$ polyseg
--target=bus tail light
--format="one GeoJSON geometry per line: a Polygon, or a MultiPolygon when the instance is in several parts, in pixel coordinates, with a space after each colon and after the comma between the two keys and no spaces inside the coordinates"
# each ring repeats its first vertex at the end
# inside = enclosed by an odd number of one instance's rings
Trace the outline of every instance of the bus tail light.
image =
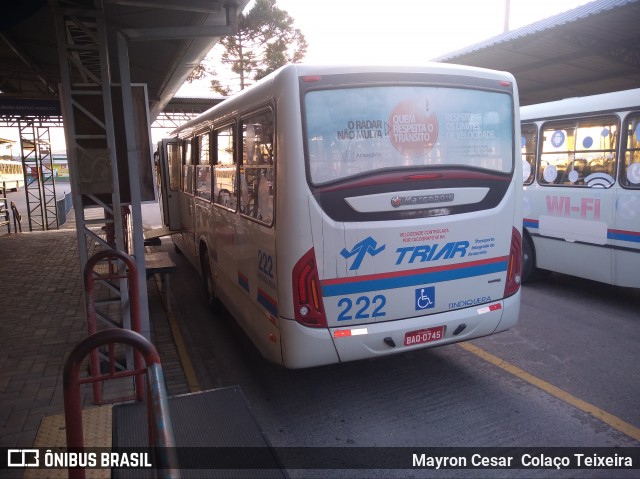
{"type": "Polygon", "coordinates": [[[522,252],[522,238],[520,232],[514,227],[512,231],[512,235],[511,244],[507,269],[507,275],[504,293],[505,298],[510,296],[516,293],[520,287],[521,281],[521,270],[522,260],[521,256],[522,252]]]}
{"type": "Polygon", "coordinates": [[[295,314],[295,320],[306,326],[313,327],[327,327],[327,323],[321,295],[320,283],[316,265],[315,254],[313,247],[296,263],[293,269],[293,290],[295,314]]]}

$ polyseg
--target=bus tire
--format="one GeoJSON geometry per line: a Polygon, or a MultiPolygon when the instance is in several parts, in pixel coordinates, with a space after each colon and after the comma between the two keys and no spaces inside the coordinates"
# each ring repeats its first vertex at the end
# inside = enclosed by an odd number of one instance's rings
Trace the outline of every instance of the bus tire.
{"type": "Polygon", "coordinates": [[[525,232],[523,236],[522,257],[522,282],[524,283],[546,278],[550,273],[550,271],[540,269],[536,267],[535,250],[531,237],[525,232]]]}
{"type": "Polygon", "coordinates": [[[201,259],[202,276],[207,302],[211,310],[216,311],[218,310],[220,304],[216,292],[215,282],[209,258],[208,249],[203,249],[201,259]]]}

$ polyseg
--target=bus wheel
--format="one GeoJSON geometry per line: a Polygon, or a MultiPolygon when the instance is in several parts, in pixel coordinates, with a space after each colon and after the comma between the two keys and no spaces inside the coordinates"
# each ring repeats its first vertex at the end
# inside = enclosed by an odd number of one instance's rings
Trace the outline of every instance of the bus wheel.
{"type": "Polygon", "coordinates": [[[524,283],[546,278],[550,273],[550,271],[537,268],[535,264],[535,254],[532,240],[531,239],[528,234],[523,235],[522,258],[522,282],[524,283]]]}
{"type": "Polygon", "coordinates": [[[219,303],[216,293],[215,283],[210,263],[208,251],[205,249],[202,253],[202,265],[201,263],[203,282],[204,286],[207,300],[209,307],[214,311],[218,309],[219,303]]]}
{"type": "Polygon", "coordinates": [[[533,247],[530,239],[528,235],[524,235],[522,247],[522,279],[523,283],[528,281],[532,279],[532,274],[535,268],[533,247]]]}

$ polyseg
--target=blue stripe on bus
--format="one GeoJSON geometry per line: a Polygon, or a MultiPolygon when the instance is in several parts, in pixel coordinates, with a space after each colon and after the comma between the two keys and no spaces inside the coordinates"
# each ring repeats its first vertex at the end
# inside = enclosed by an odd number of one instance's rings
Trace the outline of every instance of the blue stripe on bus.
{"type": "Polygon", "coordinates": [[[322,293],[324,297],[328,297],[370,292],[444,282],[506,271],[508,263],[508,257],[500,257],[491,259],[451,266],[427,268],[396,273],[388,273],[366,276],[362,278],[346,278],[339,280],[328,280],[322,282],[322,293]]]}
{"type": "Polygon", "coordinates": [[[617,240],[633,242],[640,243],[640,232],[627,231],[623,230],[617,230],[609,229],[607,233],[607,238],[613,240],[617,240]]]}
{"type": "Polygon", "coordinates": [[[274,316],[277,317],[278,313],[277,305],[276,301],[263,291],[259,288],[258,291],[257,301],[261,305],[274,316]]]}
{"type": "Polygon", "coordinates": [[[244,275],[241,273],[239,271],[237,275],[238,279],[238,283],[242,288],[248,292],[249,292],[249,287],[248,278],[244,275]]]}
{"type": "Polygon", "coordinates": [[[524,227],[533,228],[539,228],[539,221],[537,220],[529,219],[525,218],[523,221],[523,225],[524,227]]]}

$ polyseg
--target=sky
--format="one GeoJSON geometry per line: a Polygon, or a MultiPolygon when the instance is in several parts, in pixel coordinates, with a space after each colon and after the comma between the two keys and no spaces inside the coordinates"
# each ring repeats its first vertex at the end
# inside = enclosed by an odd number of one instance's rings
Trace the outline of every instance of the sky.
{"type": "MultiPolygon", "coordinates": [[[[420,64],[503,33],[505,16],[505,0],[277,0],[276,5],[281,9],[287,11],[294,20],[294,26],[302,31],[309,45],[305,61],[312,63],[331,64],[420,64]]],[[[513,30],[587,3],[587,0],[509,0],[509,29],[513,30]]],[[[208,80],[186,85],[178,91],[178,96],[212,95],[208,80]]],[[[53,132],[53,151],[65,150],[63,135],[53,132]]],[[[0,129],[0,137],[18,140],[17,129],[0,129]]],[[[154,140],[163,134],[152,129],[154,140]]],[[[253,1],[245,7],[245,12],[252,7],[253,1]]]]}
{"type": "MultiPolygon", "coordinates": [[[[503,33],[505,17],[505,0],[276,0],[276,5],[287,12],[294,20],[294,26],[300,29],[309,44],[305,61],[310,63],[333,64],[420,64],[503,33]]],[[[587,3],[589,0],[510,0],[509,29],[513,30],[587,3]]],[[[193,84],[182,88],[178,95],[191,95],[195,92],[208,92],[208,80],[197,85],[193,84]]],[[[245,13],[254,5],[252,0],[245,9],[245,13]]]]}
{"type": "MultiPolygon", "coordinates": [[[[288,0],[276,0],[276,6],[288,12],[309,43],[307,61],[323,63],[340,63],[413,64],[423,62],[500,34],[504,32],[505,0],[288,0]]],[[[510,0],[510,30],[515,29],[586,3],[589,0],[510,0]]]]}

